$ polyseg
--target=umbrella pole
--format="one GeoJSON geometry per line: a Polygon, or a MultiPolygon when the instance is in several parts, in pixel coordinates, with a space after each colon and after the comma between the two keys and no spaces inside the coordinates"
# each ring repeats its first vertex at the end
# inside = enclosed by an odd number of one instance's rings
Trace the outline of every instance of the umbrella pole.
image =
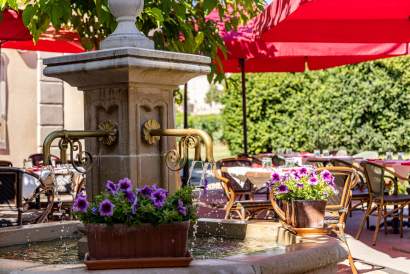
{"type": "Polygon", "coordinates": [[[240,57],[239,61],[241,72],[242,95],[242,110],[243,130],[243,152],[245,156],[248,156],[248,150],[247,129],[247,112],[246,91],[246,87],[245,66],[245,59],[241,58],[240,57]]]}
{"type": "MultiPolygon", "coordinates": [[[[188,86],[186,82],[184,85],[183,105],[183,126],[185,129],[189,127],[188,122],[188,86]]],[[[189,173],[189,165],[187,164],[185,165],[184,165],[182,177],[182,184],[183,186],[187,185],[188,181],[189,173]]]]}

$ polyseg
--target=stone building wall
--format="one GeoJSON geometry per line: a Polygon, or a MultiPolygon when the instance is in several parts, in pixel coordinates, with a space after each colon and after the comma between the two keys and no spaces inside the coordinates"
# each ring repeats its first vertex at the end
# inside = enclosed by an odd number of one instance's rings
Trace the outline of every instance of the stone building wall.
{"type": "MultiPolygon", "coordinates": [[[[7,160],[12,162],[14,166],[22,166],[24,161],[30,154],[41,152],[43,140],[51,131],[59,129],[84,129],[83,108],[83,98],[82,93],[57,79],[43,76],[43,59],[62,54],[39,52],[23,51],[8,49],[1,49],[2,62],[0,76],[0,160],[7,160]],[[2,101],[5,93],[5,118],[2,122],[2,101]],[[3,138],[2,132],[5,132],[5,138],[3,138]]],[[[54,149],[53,153],[58,155],[58,151],[54,149]]]]}

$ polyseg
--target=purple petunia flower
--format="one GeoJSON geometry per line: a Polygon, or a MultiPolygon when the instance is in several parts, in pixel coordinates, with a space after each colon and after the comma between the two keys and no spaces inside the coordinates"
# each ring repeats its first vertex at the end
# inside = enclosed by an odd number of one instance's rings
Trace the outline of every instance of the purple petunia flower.
{"type": "Polygon", "coordinates": [[[297,183],[296,186],[301,189],[302,188],[304,188],[304,184],[302,183],[297,183]]]}
{"type": "Polygon", "coordinates": [[[87,196],[83,194],[79,194],[76,198],[73,204],[73,206],[72,208],[74,212],[79,212],[86,213],[89,206],[89,202],[87,200],[87,196]]]}
{"type": "Polygon", "coordinates": [[[162,208],[165,203],[167,195],[167,191],[163,190],[165,189],[158,188],[158,189],[151,193],[150,199],[153,204],[156,208],[162,208]]]}
{"type": "Polygon", "coordinates": [[[124,191],[124,196],[126,197],[130,204],[133,204],[136,198],[136,194],[132,191],[130,190],[126,190],[128,191],[124,191]]]}
{"type": "Polygon", "coordinates": [[[281,179],[281,177],[279,173],[275,172],[273,174],[272,172],[271,182],[274,183],[279,182],[281,179]]]}
{"type": "MultiPolygon", "coordinates": [[[[151,194],[153,191],[154,190],[149,187],[150,186],[144,185],[144,187],[137,190],[137,192],[143,196],[143,197],[148,198],[149,198],[151,194]]],[[[155,187],[156,190],[156,185],[154,185],[153,188],[155,187]]]]}
{"type": "Polygon", "coordinates": [[[184,216],[188,215],[187,214],[187,209],[184,205],[182,199],[181,201],[179,198],[178,203],[177,209],[180,214],[184,216]]]}
{"type": "Polygon", "coordinates": [[[99,210],[100,216],[108,217],[112,216],[114,211],[115,205],[113,205],[111,201],[108,199],[104,199],[99,205],[99,210]]]}
{"type": "Polygon", "coordinates": [[[327,170],[324,170],[321,172],[321,176],[325,182],[330,183],[331,183],[333,179],[333,175],[327,170]]]}
{"type": "Polygon", "coordinates": [[[106,184],[105,186],[107,191],[109,192],[113,195],[117,194],[117,185],[115,183],[110,180],[108,180],[107,182],[106,180],[106,184]]]}
{"type": "Polygon", "coordinates": [[[138,198],[136,195],[133,204],[132,202],[131,210],[133,215],[135,215],[138,208],[138,198]]]}
{"type": "Polygon", "coordinates": [[[308,173],[308,169],[305,167],[301,167],[300,169],[299,167],[298,173],[301,177],[306,176],[308,173]]]}
{"type": "Polygon", "coordinates": [[[123,178],[118,181],[118,189],[124,192],[127,191],[131,191],[132,189],[132,183],[130,179],[128,178],[123,178]]]}
{"type": "Polygon", "coordinates": [[[317,177],[313,175],[309,178],[309,181],[310,185],[317,185],[318,183],[319,182],[317,177]]]}
{"type": "Polygon", "coordinates": [[[294,179],[299,180],[301,177],[299,173],[296,169],[292,169],[290,172],[290,173],[294,179]]]}
{"type": "Polygon", "coordinates": [[[279,194],[283,194],[288,193],[288,187],[286,185],[282,184],[278,186],[277,189],[277,193],[279,194]]]}

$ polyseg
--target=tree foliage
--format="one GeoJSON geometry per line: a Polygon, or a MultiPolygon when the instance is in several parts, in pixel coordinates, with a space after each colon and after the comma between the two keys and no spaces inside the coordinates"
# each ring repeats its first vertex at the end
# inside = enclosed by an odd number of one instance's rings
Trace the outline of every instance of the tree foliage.
{"type": "MultiPolygon", "coordinates": [[[[402,57],[353,65],[321,71],[314,71],[302,73],[247,74],[248,120],[248,135],[250,152],[255,153],[275,150],[279,148],[290,148],[294,150],[311,151],[316,148],[329,149],[347,148],[352,153],[362,150],[372,150],[385,151],[389,149],[399,151],[409,151],[410,144],[410,109],[410,59],[402,57]]],[[[230,78],[229,90],[224,93],[223,102],[225,106],[223,114],[224,128],[224,138],[228,143],[232,152],[237,153],[242,151],[241,110],[240,79],[238,74],[230,78]]]]}
{"type": "MultiPolygon", "coordinates": [[[[186,0],[145,0],[144,12],[137,18],[138,29],[154,40],[156,48],[175,51],[207,55],[218,61],[217,49],[225,50],[223,41],[219,35],[216,23],[205,18],[211,11],[217,10],[221,20],[223,19],[227,30],[235,28],[240,24],[244,24],[247,20],[255,15],[264,5],[264,0],[198,0],[194,1],[186,0]],[[224,17],[229,12],[229,17],[224,17]]],[[[88,49],[98,48],[99,42],[116,28],[116,23],[108,8],[107,0],[0,0],[0,8],[9,7],[15,9],[19,7],[24,7],[23,20],[36,40],[50,25],[57,29],[67,27],[72,28],[80,34],[82,44],[88,49]]],[[[216,74],[215,64],[212,64],[211,78],[216,74]]],[[[219,73],[216,80],[223,80],[223,74],[219,73]]]]}

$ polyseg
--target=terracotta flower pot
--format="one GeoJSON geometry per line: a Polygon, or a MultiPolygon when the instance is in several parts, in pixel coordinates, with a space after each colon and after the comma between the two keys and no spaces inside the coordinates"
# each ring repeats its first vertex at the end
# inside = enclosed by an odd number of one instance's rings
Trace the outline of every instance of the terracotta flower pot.
{"type": "MultiPolygon", "coordinates": [[[[291,203],[291,210],[290,214],[291,218],[291,225],[296,228],[324,228],[324,221],[325,209],[327,201],[315,200],[293,200],[291,203]]],[[[289,203],[287,212],[289,212],[289,203]]]]}
{"type": "Polygon", "coordinates": [[[187,253],[187,239],[188,237],[189,221],[181,223],[165,224],[154,226],[150,224],[143,224],[132,226],[128,226],[124,224],[116,224],[112,225],[100,224],[88,224],[87,228],[89,255],[89,258],[97,260],[102,259],[117,259],[167,257],[184,257],[187,253]]]}

